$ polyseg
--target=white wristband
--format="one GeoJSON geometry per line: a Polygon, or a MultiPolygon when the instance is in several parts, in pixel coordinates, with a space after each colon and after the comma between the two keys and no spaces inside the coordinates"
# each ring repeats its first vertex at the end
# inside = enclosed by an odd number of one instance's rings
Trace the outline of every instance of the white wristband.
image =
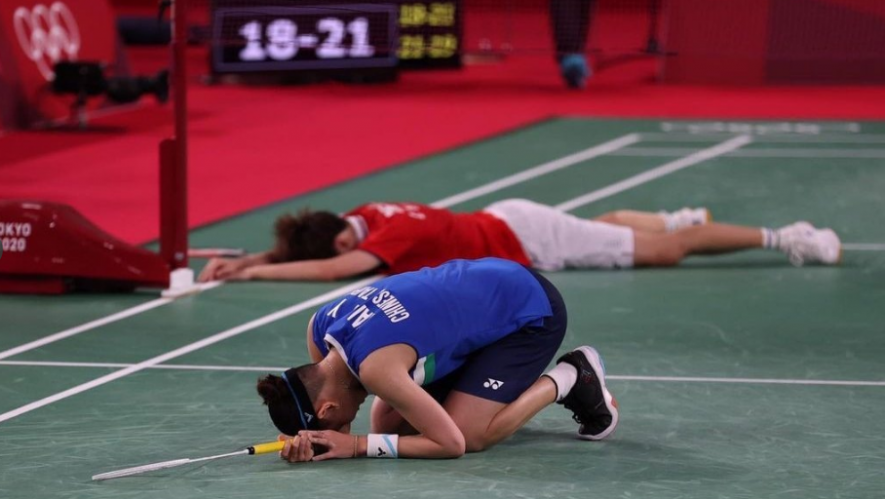
{"type": "Polygon", "coordinates": [[[367,457],[378,458],[398,458],[398,440],[399,436],[395,434],[368,434],[367,439],[367,457]]]}

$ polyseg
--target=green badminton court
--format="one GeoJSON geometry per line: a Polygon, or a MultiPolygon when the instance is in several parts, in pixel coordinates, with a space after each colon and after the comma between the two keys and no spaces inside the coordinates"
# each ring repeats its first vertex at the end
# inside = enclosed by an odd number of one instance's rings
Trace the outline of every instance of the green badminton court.
{"type": "MultiPolygon", "coordinates": [[[[547,274],[563,293],[570,310],[570,329],[562,350],[589,343],[601,352],[622,411],[619,430],[606,442],[577,441],[571,415],[559,406],[550,406],[513,437],[490,451],[445,461],[363,459],[290,465],[273,456],[242,457],[98,483],[90,481],[93,474],[157,461],[220,454],[277,437],[253,387],[259,375],[307,362],[303,327],[317,306],[353,288],[356,283],[229,283],[171,302],[147,291],[124,295],[4,296],[0,299],[0,496],[6,499],[113,498],[470,498],[881,498],[885,487],[885,231],[885,125],[878,123],[712,122],[555,119],[392,168],[192,231],[194,247],[231,246],[263,251],[270,244],[272,222],[279,214],[306,206],[340,212],[367,201],[414,201],[473,211],[502,198],[525,197],[590,217],[615,209],[672,210],[685,206],[707,206],[718,221],[774,228],[802,219],[837,230],[846,246],[842,266],[793,268],[780,253],[753,251],[716,258],[691,258],[678,268],[623,271],[571,271],[547,274]]],[[[367,432],[367,409],[356,421],[355,431],[367,432]]]]}

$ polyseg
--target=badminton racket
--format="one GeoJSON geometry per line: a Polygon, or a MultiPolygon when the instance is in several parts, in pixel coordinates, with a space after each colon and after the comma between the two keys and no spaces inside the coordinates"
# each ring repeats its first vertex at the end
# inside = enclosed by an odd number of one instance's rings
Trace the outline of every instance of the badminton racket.
{"type": "Polygon", "coordinates": [[[244,256],[247,252],[243,249],[237,248],[190,248],[187,255],[191,258],[205,258],[238,257],[244,256]]]}
{"type": "Polygon", "coordinates": [[[235,452],[199,458],[185,458],[155,463],[123,469],[95,475],[91,479],[97,481],[113,479],[166,469],[194,463],[210,461],[230,457],[244,455],[257,455],[281,451],[285,442],[280,441],[258,444],[235,452]]]}

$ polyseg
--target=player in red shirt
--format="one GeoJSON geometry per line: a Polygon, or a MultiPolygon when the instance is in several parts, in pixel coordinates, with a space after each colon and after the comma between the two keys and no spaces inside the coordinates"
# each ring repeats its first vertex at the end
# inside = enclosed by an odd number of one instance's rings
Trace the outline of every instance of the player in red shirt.
{"type": "Polygon", "coordinates": [[[441,264],[455,258],[473,259],[492,256],[507,259],[542,270],[558,270],[566,268],[628,268],[636,266],[670,266],[678,264],[685,256],[720,254],[755,248],[775,249],[787,254],[793,265],[815,262],[837,264],[841,255],[841,242],[832,230],[815,228],[806,222],[799,222],[776,230],[711,223],[706,208],[684,209],[671,213],[649,213],[624,210],[605,214],[593,220],[582,219],[548,206],[522,199],[510,199],[494,203],[479,212],[459,213],[415,203],[368,203],[342,215],[325,212],[302,211],[298,216],[284,215],[276,222],[276,245],[272,250],[235,259],[212,259],[200,274],[200,280],[332,280],[373,273],[395,274],[441,264]]]}

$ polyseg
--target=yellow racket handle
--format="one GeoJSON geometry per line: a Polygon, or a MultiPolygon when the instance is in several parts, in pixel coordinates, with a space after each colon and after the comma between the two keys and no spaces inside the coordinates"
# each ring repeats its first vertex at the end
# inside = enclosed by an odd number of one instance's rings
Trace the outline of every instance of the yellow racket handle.
{"type": "Polygon", "coordinates": [[[285,445],[285,441],[277,441],[273,442],[270,442],[258,444],[248,447],[249,455],[257,455],[281,451],[285,445]]]}

